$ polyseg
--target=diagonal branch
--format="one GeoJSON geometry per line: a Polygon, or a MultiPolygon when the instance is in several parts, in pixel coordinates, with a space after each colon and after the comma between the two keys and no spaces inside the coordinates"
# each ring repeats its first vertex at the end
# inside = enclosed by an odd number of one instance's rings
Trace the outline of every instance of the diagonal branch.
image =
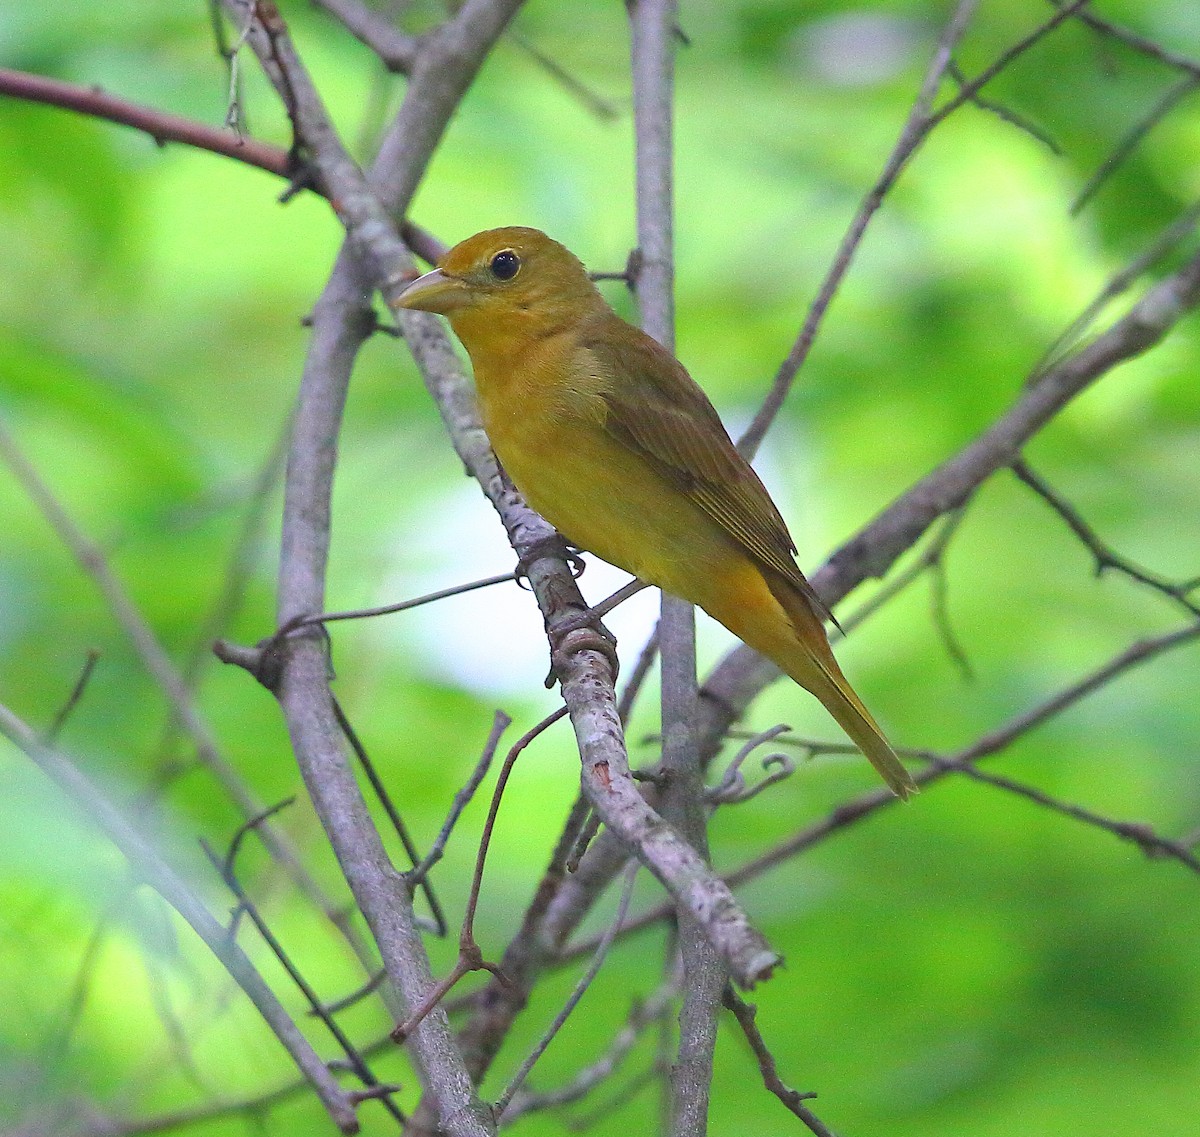
{"type": "Polygon", "coordinates": [[[99,789],[59,752],[43,744],[32,730],[6,707],[0,704],[0,733],[32,759],[121,850],[140,877],[170,904],[206,944],[254,1004],[307,1079],[341,1132],[351,1134],[359,1130],[351,1096],[341,1089],[249,959],[181,877],[104,796],[99,789]]]}
{"type": "Polygon", "coordinates": [[[615,1074],[645,1030],[667,1013],[678,994],[678,979],[672,976],[647,998],[634,1004],[626,1022],[600,1057],[578,1072],[569,1083],[556,1089],[538,1092],[521,1089],[504,1112],[503,1124],[508,1125],[524,1114],[558,1107],[579,1101],[615,1074]]]}
{"type": "Polygon", "coordinates": [[[410,72],[420,51],[420,43],[418,39],[403,32],[385,16],[359,0],[313,0],[316,4],[337,20],[354,36],[376,53],[389,71],[405,74],[410,72]]]}
{"type": "Polygon", "coordinates": [[[749,426],[738,441],[739,449],[749,457],[754,455],[781,408],[794,379],[810,352],[824,317],[849,269],[869,225],[885,197],[931,129],[930,110],[944,76],[952,63],[952,53],[964,34],[979,0],[959,0],[942,33],[916,99],[882,172],[861,203],[839,246],[828,271],[808,312],[796,341],[779,368],[766,398],[749,426]]]}
{"type": "Polygon", "coordinates": [[[1114,570],[1168,597],[1194,617],[1200,619],[1200,606],[1190,599],[1191,594],[1200,589],[1200,579],[1192,579],[1181,583],[1168,580],[1157,574],[1149,572],[1118,553],[1100,538],[1075,507],[1030,467],[1024,459],[1018,459],[1011,467],[1016,477],[1047,503],[1059,516],[1092,555],[1097,577],[1109,570],[1114,570]]]}
{"type": "MultiPolygon", "coordinates": [[[[372,176],[377,198],[341,145],[273,7],[264,8],[271,26],[261,26],[249,41],[284,100],[296,132],[316,166],[318,182],[338,191],[339,214],[348,226],[348,239],[313,310],[311,346],[303,374],[286,484],[278,608],[280,622],[323,611],[337,437],[350,371],[357,351],[376,323],[369,304],[372,264],[379,279],[398,284],[413,268],[411,258],[391,232],[381,202],[389,212],[402,214],[453,111],[491,47],[519,6],[519,0],[467,0],[454,17],[428,36],[414,62],[404,104],[384,140],[372,176]],[[357,262],[356,249],[366,251],[367,267],[357,262]]],[[[406,1007],[417,1007],[434,982],[405,881],[392,867],[344,752],[330,693],[322,639],[311,632],[282,641],[277,694],[307,788],[359,906],[371,928],[393,989],[401,999],[392,1009],[400,1019],[406,1007]]],[[[456,1137],[481,1137],[495,1128],[472,1086],[440,1006],[422,1020],[409,1039],[409,1048],[443,1129],[456,1137]]],[[[259,8],[227,0],[241,27],[259,8]]]]}
{"type": "MultiPolygon", "coordinates": [[[[0,68],[0,95],[74,111],[92,117],[128,126],[145,133],[161,146],[171,143],[179,143],[210,152],[262,170],[290,181],[299,173],[295,156],[286,149],[218,127],[132,102],[92,86],[84,86],[25,72],[0,68]]],[[[435,262],[446,250],[444,243],[420,226],[405,219],[400,222],[400,232],[407,246],[429,264],[435,262]]],[[[319,192],[319,187],[308,185],[308,189],[319,192]]]]}
{"type": "Polygon", "coordinates": [[[743,1001],[730,987],[725,990],[724,1004],[733,1014],[744,1034],[758,1065],[765,1087],[778,1098],[785,1107],[804,1123],[816,1137],[836,1137],[804,1103],[817,1095],[793,1090],[784,1083],[778,1074],[776,1060],[767,1045],[756,1023],[756,1007],[743,1001]]]}
{"type": "MultiPolygon", "coordinates": [[[[1184,265],[1150,289],[1131,310],[1096,339],[1038,375],[1024,387],[1012,406],[965,448],[916,483],[834,553],[810,579],[830,608],[866,579],[883,576],[938,518],[959,508],[980,485],[997,470],[1011,465],[1027,442],[1074,398],[1122,363],[1146,353],[1200,303],[1200,254],[1195,254],[1184,265]]],[[[727,729],[764,687],[779,677],[778,669],[744,646],[735,649],[719,663],[702,687],[702,746],[706,753],[713,753],[727,729]]]]}
{"type": "MultiPolygon", "coordinates": [[[[901,751],[932,763],[929,768],[913,776],[922,789],[956,772],[1013,792],[1082,822],[1096,826],[1138,845],[1147,855],[1173,858],[1195,871],[1200,864],[1190,852],[1188,838],[1174,841],[1160,837],[1142,823],[1115,821],[1074,806],[1058,802],[1029,787],[980,771],[974,763],[1000,753],[1027,734],[1126,672],[1166,652],[1200,640],[1200,621],[1159,636],[1137,642],[1087,675],[948,757],[925,751],[901,751]]],[[[725,880],[737,888],[888,806],[897,799],[885,791],[871,791],[835,807],[829,815],[759,856],[726,874],[725,880]]],[[[662,904],[635,917],[620,930],[622,935],[643,929],[674,915],[670,905],[662,904]]],[[[571,961],[595,949],[595,938],[580,941],[558,955],[558,960],[571,961]]],[[[850,748],[837,743],[824,748],[841,753],[850,748]]]]}
{"type": "MultiPolygon", "coordinates": [[[[211,727],[196,705],[195,695],[112,569],[102,551],[78,527],[0,420],[0,461],[4,461],[57,536],[102,595],[118,626],[131,642],[144,667],[163,694],[174,718],[195,747],[198,761],[213,775],[246,820],[260,816],[266,807],[223,754],[211,727]]],[[[259,829],[266,848],[305,895],[339,929],[368,971],[373,964],[371,952],[349,920],[303,865],[299,853],[283,831],[268,823],[259,829]]]]}
{"type": "Polygon", "coordinates": [[[958,93],[934,111],[932,107],[943,78],[952,65],[952,55],[977,7],[977,0],[960,0],[943,31],[916,100],[880,176],[864,198],[838,248],[830,268],[810,308],[796,342],[781,365],[763,405],[739,441],[739,448],[748,455],[754,454],[779,411],[795,377],[808,356],[825,315],[851,265],[869,225],[891,189],[931,132],[960,107],[972,101],[989,82],[1063,23],[1082,9],[1090,0],[1073,0],[1012,46],[973,79],[960,82],[958,93]]]}

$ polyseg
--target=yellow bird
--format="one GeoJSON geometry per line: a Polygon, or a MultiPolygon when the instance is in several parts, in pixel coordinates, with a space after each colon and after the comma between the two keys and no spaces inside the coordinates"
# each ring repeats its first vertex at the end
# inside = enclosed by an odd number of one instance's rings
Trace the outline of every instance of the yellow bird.
{"type": "Polygon", "coordinates": [[[436,269],[415,280],[395,301],[396,306],[445,314],[471,358],[485,428],[500,462],[533,508],[572,542],[653,585],[697,605],[817,697],[899,797],[905,798],[917,788],[882,732],[843,675],[830,649],[822,621],[829,614],[794,562],[795,547],[783,519],[757,475],[734,447],[712,404],[678,361],[656,341],[618,317],[596,289],[581,262],[570,251],[534,228],[508,227],[479,233],[449,250],[436,269]]]}

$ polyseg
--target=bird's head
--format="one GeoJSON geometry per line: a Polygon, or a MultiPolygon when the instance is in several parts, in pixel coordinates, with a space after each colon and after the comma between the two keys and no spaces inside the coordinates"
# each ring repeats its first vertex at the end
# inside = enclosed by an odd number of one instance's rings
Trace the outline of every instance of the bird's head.
{"type": "Polygon", "coordinates": [[[393,302],[395,307],[435,312],[455,318],[468,314],[534,313],[547,311],[565,304],[585,311],[603,302],[579,260],[569,250],[537,229],[516,226],[483,231],[461,242],[442,256],[437,268],[413,281],[393,302]]]}

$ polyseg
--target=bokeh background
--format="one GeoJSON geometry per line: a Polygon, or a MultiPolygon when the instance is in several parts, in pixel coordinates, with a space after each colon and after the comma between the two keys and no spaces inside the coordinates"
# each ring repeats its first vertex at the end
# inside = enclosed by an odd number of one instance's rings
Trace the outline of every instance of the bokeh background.
{"type": "MultiPolygon", "coordinates": [[[[340,229],[324,202],[303,194],[282,208],[269,175],[64,112],[0,100],[0,415],[181,666],[194,659],[201,705],[238,770],[267,802],[302,795],[280,818],[332,889],[338,876],[302,790],[275,704],[244,675],[205,659],[214,632],[248,643],[271,631],[279,492],[255,496],[285,426],[306,347],[305,316],[339,248],[340,229]],[[236,610],[214,627],[238,549],[249,568],[236,610]]],[[[977,783],[947,780],[906,808],[890,808],[749,886],[743,897],[788,964],[757,996],[761,1025],[790,1084],[820,1092],[816,1110],[842,1135],[1200,1134],[1200,881],[1185,868],[977,783]]],[[[1076,215],[1071,199],[1180,75],[1076,24],[1062,28],[987,91],[1053,139],[1060,152],[994,114],[967,106],[939,129],[885,204],[758,463],[810,567],[1008,405],[1040,355],[1107,280],[1200,195],[1200,96],[1183,97],[1076,215]]],[[[948,5],[709,0],[681,5],[689,45],[678,53],[678,353],[735,429],[749,420],[793,338],[847,221],[882,165],[911,103],[948,5]]],[[[123,861],[15,749],[0,743],[0,1125],[28,1133],[101,1132],[98,1119],[156,1118],[217,1096],[234,1101],[288,1082],[287,1059],[193,936],[132,882],[123,861]]],[[[1181,624],[1177,608],[1115,574],[1095,579],[1090,556],[1042,502],[1004,473],[977,494],[945,558],[948,612],[973,674],[966,678],[933,625],[929,579],[903,593],[840,649],[847,671],[898,743],[951,750],[1036,703],[1137,639],[1181,624]]],[[[530,0],[460,108],[411,214],[448,243],[495,224],[535,224],[565,242],[594,269],[620,270],[634,239],[627,27],[619,3],[530,0]],[[588,88],[582,98],[535,60],[530,44],[588,88]]],[[[0,469],[0,700],[39,728],[53,720],[91,648],[101,652],[94,678],[61,737],[64,748],[157,836],[220,912],[230,905],[199,853],[198,837],[223,845],[240,818],[169,726],[168,709],[103,600],[7,470],[0,469]]],[[[511,585],[333,631],[336,689],[422,843],[430,841],[501,706],[523,731],[557,703],[542,687],[547,651],[533,599],[511,585]]],[[[361,355],[342,438],[329,595],[336,608],[388,602],[511,568],[514,559],[485,500],[465,478],[402,345],[381,335],[361,355]]],[[[1200,324],[1189,318],[1157,350],[1103,379],[1035,440],[1028,457],[1119,551],[1175,580],[1200,573],[1200,324]]],[[[1179,836],[1200,826],[1200,651],[1192,645],[1129,674],[1022,741],[994,766],[1074,803],[1179,836]]],[[[201,3],[0,4],[0,64],[87,84],[213,124],[225,119],[228,82],[201,3]]],[[[579,782],[568,730],[558,725],[523,757],[504,803],[476,931],[494,957],[515,929],[579,782]]],[[[299,2],[282,8],[345,136],[365,158],[403,89],[333,22],[299,2]]],[[[714,861],[732,868],[873,783],[863,761],[827,757],[713,822],[714,861]]],[[[544,1089],[599,1056],[637,998],[659,984],[664,938],[654,931],[624,942],[533,1078],[544,1089]]],[[[253,847],[240,864],[275,927],[324,996],[348,992],[360,977],[343,948],[253,847]]],[[[734,1135],[799,1129],[762,1086],[742,1040],[730,1029],[720,1039],[711,1132],[734,1135]]],[[[655,1056],[653,1030],[586,1109],[521,1121],[532,1136],[589,1115],[597,1134],[652,1131],[659,1101],[642,1076],[655,1056]]],[[[1184,0],[1106,0],[1100,11],[1200,61],[1200,13],[1184,0]]],[[[1047,15],[1043,3],[984,0],[959,60],[973,74],[1047,15]]],[[[196,1134],[326,1132],[324,1114],[303,1096],[195,1125],[196,1134]]],[[[486,1089],[497,1092],[574,982],[569,968],[543,983],[486,1089]]],[[[812,700],[781,684],[757,703],[747,723],[835,737],[812,700]]],[[[435,879],[453,921],[461,911],[483,802],[470,810],[435,879]]],[[[248,58],[244,75],[250,129],[286,145],[276,104],[248,58]]],[[[630,659],[654,618],[645,595],[610,620],[630,659]]],[[[386,1031],[383,1009],[370,1001],[343,1016],[360,1040],[386,1031]]],[[[651,692],[630,735],[635,757],[653,758],[651,692]]],[[[731,646],[726,632],[701,619],[702,666],[731,646]]],[[[596,565],[582,581],[593,598],[624,578],[596,565]]],[[[376,1071],[412,1082],[400,1055],[385,1055],[376,1071]]],[[[366,1106],[368,1133],[395,1128],[378,1108],[366,1106]]],[[[285,977],[243,936],[281,991],[285,977]]]]}

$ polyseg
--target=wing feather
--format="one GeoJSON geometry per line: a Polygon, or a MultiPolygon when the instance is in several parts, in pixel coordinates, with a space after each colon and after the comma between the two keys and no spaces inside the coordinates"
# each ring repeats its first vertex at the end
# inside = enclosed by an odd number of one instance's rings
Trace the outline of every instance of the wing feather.
{"type": "Polygon", "coordinates": [[[684,493],[762,565],[775,571],[804,595],[820,616],[832,618],[794,562],[795,545],[779,512],[756,473],[735,448],[710,401],[674,357],[651,338],[612,315],[600,333],[585,338],[582,346],[595,362],[595,374],[602,377],[637,376],[638,383],[612,381],[599,389],[606,410],[605,427],[614,438],[633,450],[684,493]]]}

